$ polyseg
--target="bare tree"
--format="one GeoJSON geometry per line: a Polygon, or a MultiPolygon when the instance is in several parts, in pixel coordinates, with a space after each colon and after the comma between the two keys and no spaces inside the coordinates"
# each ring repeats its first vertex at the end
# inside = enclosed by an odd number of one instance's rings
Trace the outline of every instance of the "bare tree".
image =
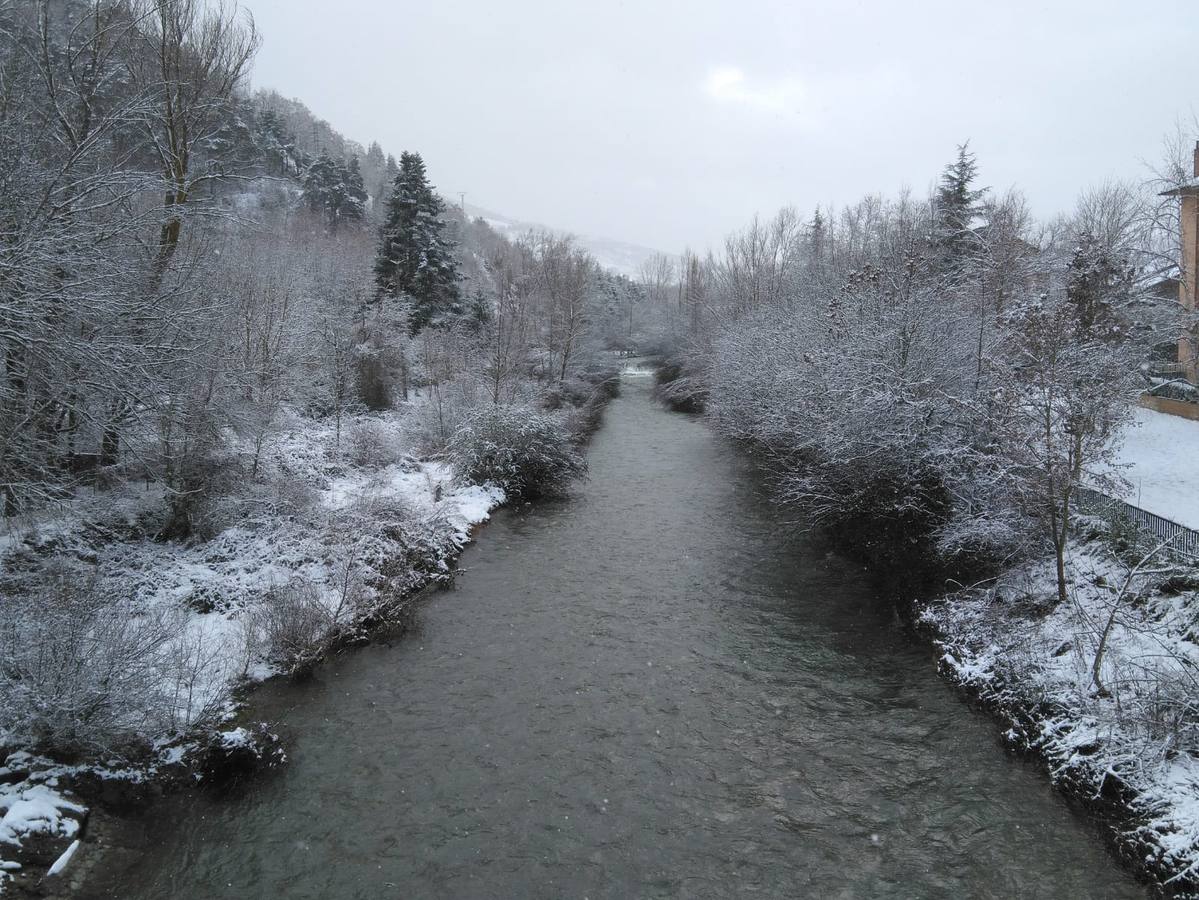
{"type": "Polygon", "coordinates": [[[586,251],[575,246],[571,238],[542,235],[535,241],[538,287],[543,300],[548,329],[548,343],[554,362],[554,377],[560,383],[565,381],[573,357],[583,333],[588,310],[588,298],[595,271],[595,262],[586,251]]]}
{"type": "Polygon", "coordinates": [[[1113,439],[1127,418],[1139,387],[1136,379],[1137,349],[1123,318],[1130,298],[1131,275],[1118,256],[1091,237],[1075,252],[1065,281],[1057,289],[1015,305],[1007,317],[1008,335],[1004,348],[1008,359],[999,386],[1006,412],[996,431],[1012,467],[1012,482],[1024,508],[1042,524],[1055,554],[1059,602],[1067,600],[1066,548],[1072,535],[1074,497],[1085,476],[1095,482],[1111,479],[1106,471],[1115,451],[1113,439]]]}
{"type": "Polygon", "coordinates": [[[498,405],[505,396],[510,400],[509,387],[514,378],[527,367],[532,332],[531,305],[536,288],[533,249],[524,243],[497,245],[486,264],[495,286],[496,297],[491,319],[484,332],[484,376],[489,384],[492,403],[498,405]]]}
{"type": "Polygon", "coordinates": [[[164,268],[172,259],[180,239],[185,211],[200,185],[227,176],[216,164],[197,170],[204,144],[215,134],[261,43],[250,13],[241,15],[236,5],[226,5],[224,0],[136,0],[134,7],[143,21],[129,55],[129,74],[144,93],[154,101],[140,118],[149,144],[160,169],[164,187],[164,215],[158,243],[158,264],[164,268]]]}
{"type": "Polygon", "coordinates": [[[57,19],[52,3],[31,4],[0,24],[0,212],[5,224],[0,240],[0,342],[5,361],[0,395],[0,471],[7,514],[27,502],[48,500],[75,467],[116,460],[105,439],[97,457],[89,445],[106,427],[110,409],[127,407],[150,363],[149,347],[161,347],[162,298],[145,292],[135,244],[143,226],[137,199],[149,182],[120,148],[117,135],[144,106],[141,95],[112,87],[120,65],[116,50],[137,26],[119,4],[97,2],[65,9],[57,19]]]}

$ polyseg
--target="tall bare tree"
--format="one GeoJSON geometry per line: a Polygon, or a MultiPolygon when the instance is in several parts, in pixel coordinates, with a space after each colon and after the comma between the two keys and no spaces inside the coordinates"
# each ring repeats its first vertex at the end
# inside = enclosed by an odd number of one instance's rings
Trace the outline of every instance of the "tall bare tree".
{"type": "Polygon", "coordinates": [[[203,146],[218,130],[259,47],[260,38],[251,15],[222,0],[135,0],[134,6],[144,24],[137,30],[135,44],[129,55],[129,71],[135,83],[153,101],[140,118],[152,152],[162,174],[164,189],[164,215],[158,242],[158,262],[161,269],[168,265],[179,243],[187,206],[203,183],[227,175],[215,160],[209,167],[198,168],[203,146]]]}

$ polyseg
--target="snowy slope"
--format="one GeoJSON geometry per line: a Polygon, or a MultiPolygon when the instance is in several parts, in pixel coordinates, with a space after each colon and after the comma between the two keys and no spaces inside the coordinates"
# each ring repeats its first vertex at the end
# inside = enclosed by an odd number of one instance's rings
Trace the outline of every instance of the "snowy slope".
{"type": "MultiPolygon", "coordinates": [[[[645,246],[599,237],[577,234],[573,234],[578,244],[587,250],[602,267],[614,273],[636,279],[643,263],[651,257],[662,252],[645,246]]],[[[529,231],[548,231],[558,234],[567,233],[562,230],[537,223],[517,220],[467,203],[465,210],[471,219],[481,217],[499,232],[514,238],[529,231]]],[[[677,257],[672,254],[660,254],[668,256],[677,261],[677,257]]]]}

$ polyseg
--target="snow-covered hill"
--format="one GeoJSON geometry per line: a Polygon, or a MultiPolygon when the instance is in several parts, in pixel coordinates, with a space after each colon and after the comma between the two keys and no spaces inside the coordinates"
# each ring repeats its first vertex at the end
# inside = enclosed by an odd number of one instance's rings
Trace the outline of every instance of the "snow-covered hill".
{"type": "MultiPolygon", "coordinates": [[[[634,278],[638,277],[643,263],[654,255],[665,255],[677,260],[675,254],[665,254],[655,249],[627,242],[570,232],[581,246],[590,252],[602,267],[612,272],[634,278]]],[[[471,219],[481,217],[499,232],[514,237],[529,231],[546,231],[562,234],[565,230],[538,223],[519,220],[467,203],[464,210],[471,219]]]]}

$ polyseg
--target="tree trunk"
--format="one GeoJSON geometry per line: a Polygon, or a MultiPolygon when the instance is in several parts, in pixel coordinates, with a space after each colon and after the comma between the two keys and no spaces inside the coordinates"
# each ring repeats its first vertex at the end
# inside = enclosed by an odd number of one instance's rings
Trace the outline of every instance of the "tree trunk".
{"type": "Polygon", "coordinates": [[[1067,583],[1064,563],[1065,549],[1064,541],[1055,538],[1056,573],[1059,605],[1067,603],[1067,583]]]}
{"type": "Polygon", "coordinates": [[[100,455],[100,466],[109,466],[114,465],[118,462],[120,446],[120,434],[115,424],[111,422],[106,424],[101,438],[100,455]]]}

